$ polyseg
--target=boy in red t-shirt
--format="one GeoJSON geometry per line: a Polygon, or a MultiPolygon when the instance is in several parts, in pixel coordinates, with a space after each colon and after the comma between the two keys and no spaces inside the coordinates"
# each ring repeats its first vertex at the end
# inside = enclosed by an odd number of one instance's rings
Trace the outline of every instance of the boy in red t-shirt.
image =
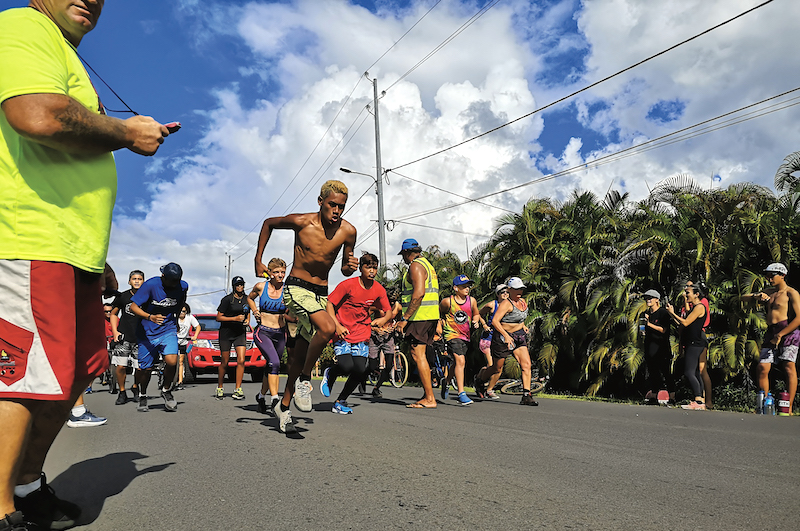
{"type": "Polygon", "coordinates": [[[391,308],[385,288],[375,280],[379,263],[376,256],[366,252],[359,261],[360,277],[343,280],[328,297],[327,311],[336,323],[336,336],[334,340],[334,349],[337,359],[337,364],[325,370],[321,386],[321,390],[324,396],[329,397],[334,383],[339,375],[349,375],[345,385],[333,406],[332,412],[342,414],[352,414],[352,409],[346,405],[346,400],[362,380],[368,365],[368,343],[371,333],[370,309],[376,309],[381,317],[375,321],[375,325],[382,326],[391,319],[391,308]]]}

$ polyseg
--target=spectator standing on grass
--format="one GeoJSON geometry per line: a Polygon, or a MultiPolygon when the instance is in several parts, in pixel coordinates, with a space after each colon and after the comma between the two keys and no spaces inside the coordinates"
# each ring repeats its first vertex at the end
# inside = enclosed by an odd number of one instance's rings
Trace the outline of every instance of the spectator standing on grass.
{"type": "Polygon", "coordinates": [[[798,351],[800,347],[800,295],[797,290],[789,286],[785,279],[789,269],[783,263],[772,263],[765,268],[764,275],[771,286],[763,291],[741,297],[766,305],[766,314],[767,328],[761,345],[759,371],[759,387],[765,393],[769,392],[769,375],[772,365],[777,362],[782,364],[786,375],[787,390],[789,394],[790,412],[793,408],[797,387],[797,374],[796,363],[798,351]]]}
{"type": "Polygon", "coordinates": [[[647,306],[647,310],[644,314],[645,323],[644,338],[644,357],[648,372],[648,382],[649,388],[644,400],[658,400],[660,390],[666,390],[669,397],[675,398],[675,386],[671,372],[672,352],[670,344],[671,317],[665,308],[661,307],[661,296],[658,291],[651,289],[642,294],[647,306]]]}
{"type": "Polygon", "coordinates": [[[683,326],[681,334],[681,345],[684,351],[684,375],[690,386],[695,399],[687,405],[683,405],[681,408],[695,410],[705,410],[706,408],[703,396],[703,389],[702,378],[699,367],[699,360],[703,350],[707,348],[707,342],[703,333],[703,326],[707,312],[706,308],[701,302],[702,295],[698,286],[687,286],[684,290],[684,298],[693,308],[685,318],[676,314],[672,305],[667,304],[666,309],[675,320],[683,326]]]}
{"type": "Polygon", "coordinates": [[[108,354],[104,344],[101,290],[117,184],[113,151],[125,148],[142,155],[153,155],[169,133],[165,126],[148,117],[138,115],[125,120],[105,116],[97,95],[76,51],[84,36],[96,27],[104,1],[86,0],[82,3],[31,0],[28,8],[9,9],[0,13],[0,192],[0,313],[4,326],[2,339],[14,341],[19,349],[1,348],[3,361],[20,369],[0,375],[0,529],[27,530],[26,521],[45,529],[74,526],[80,514],[80,507],[57,497],[41,472],[47,455],[77,398],[108,366],[108,354]]]}

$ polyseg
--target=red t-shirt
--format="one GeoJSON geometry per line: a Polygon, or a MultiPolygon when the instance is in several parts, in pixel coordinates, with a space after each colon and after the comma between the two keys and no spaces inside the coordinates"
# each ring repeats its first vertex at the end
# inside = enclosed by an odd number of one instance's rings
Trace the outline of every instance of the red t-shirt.
{"type": "Polygon", "coordinates": [[[360,277],[345,280],[339,284],[329,296],[328,299],[335,308],[337,319],[341,325],[348,329],[349,333],[345,340],[349,343],[357,343],[367,341],[371,333],[369,309],[375,307],[387,312],[391,309],[385,289],[382,285],[375,281],[369,290],[361,286],[360,277]]]}

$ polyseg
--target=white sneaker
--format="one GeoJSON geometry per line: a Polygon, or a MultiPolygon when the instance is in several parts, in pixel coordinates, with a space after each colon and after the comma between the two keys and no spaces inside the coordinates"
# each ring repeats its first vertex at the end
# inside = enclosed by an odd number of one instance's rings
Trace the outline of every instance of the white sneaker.
{"type": "Polygon", "coordinates": [[[312,401],[311,396],[312,386],[310,381],[302,381],[298,378],[295,384],[294,403],[298,410],[304,412],[308,412],[312,411],[312,401]]]}
{"type": "Polygon", "coordinates": [[[279,404],[275,409],[275,413],[276,413],[279,419],[279,428],[281,432],[286,433],[294,433],[297,431],[292,418],[291,414],[289,410],[284,411],[283,412],[279,404]]]}

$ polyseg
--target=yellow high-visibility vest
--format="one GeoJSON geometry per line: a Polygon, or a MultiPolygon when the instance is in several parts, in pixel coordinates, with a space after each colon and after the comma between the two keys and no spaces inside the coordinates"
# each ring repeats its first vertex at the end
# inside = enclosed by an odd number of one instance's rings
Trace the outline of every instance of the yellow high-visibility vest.
{"type": "MultiPolygon", "coordinates": [[[[421,255],[413,261],[418,263],[424,267],[427,273],[424,297],[420,306],[415,313],[408,318],[408,321],[421,321],[438,320],[440,316],[439,305],[439,288],[438,279],[435,270],[428,260],[421,255]]],[[[410,267],[404,274],[402,282],[401,303],[404,313],[406,312],[410,303],[413,291],[413,287],[408,278],[410,267]]]]}

